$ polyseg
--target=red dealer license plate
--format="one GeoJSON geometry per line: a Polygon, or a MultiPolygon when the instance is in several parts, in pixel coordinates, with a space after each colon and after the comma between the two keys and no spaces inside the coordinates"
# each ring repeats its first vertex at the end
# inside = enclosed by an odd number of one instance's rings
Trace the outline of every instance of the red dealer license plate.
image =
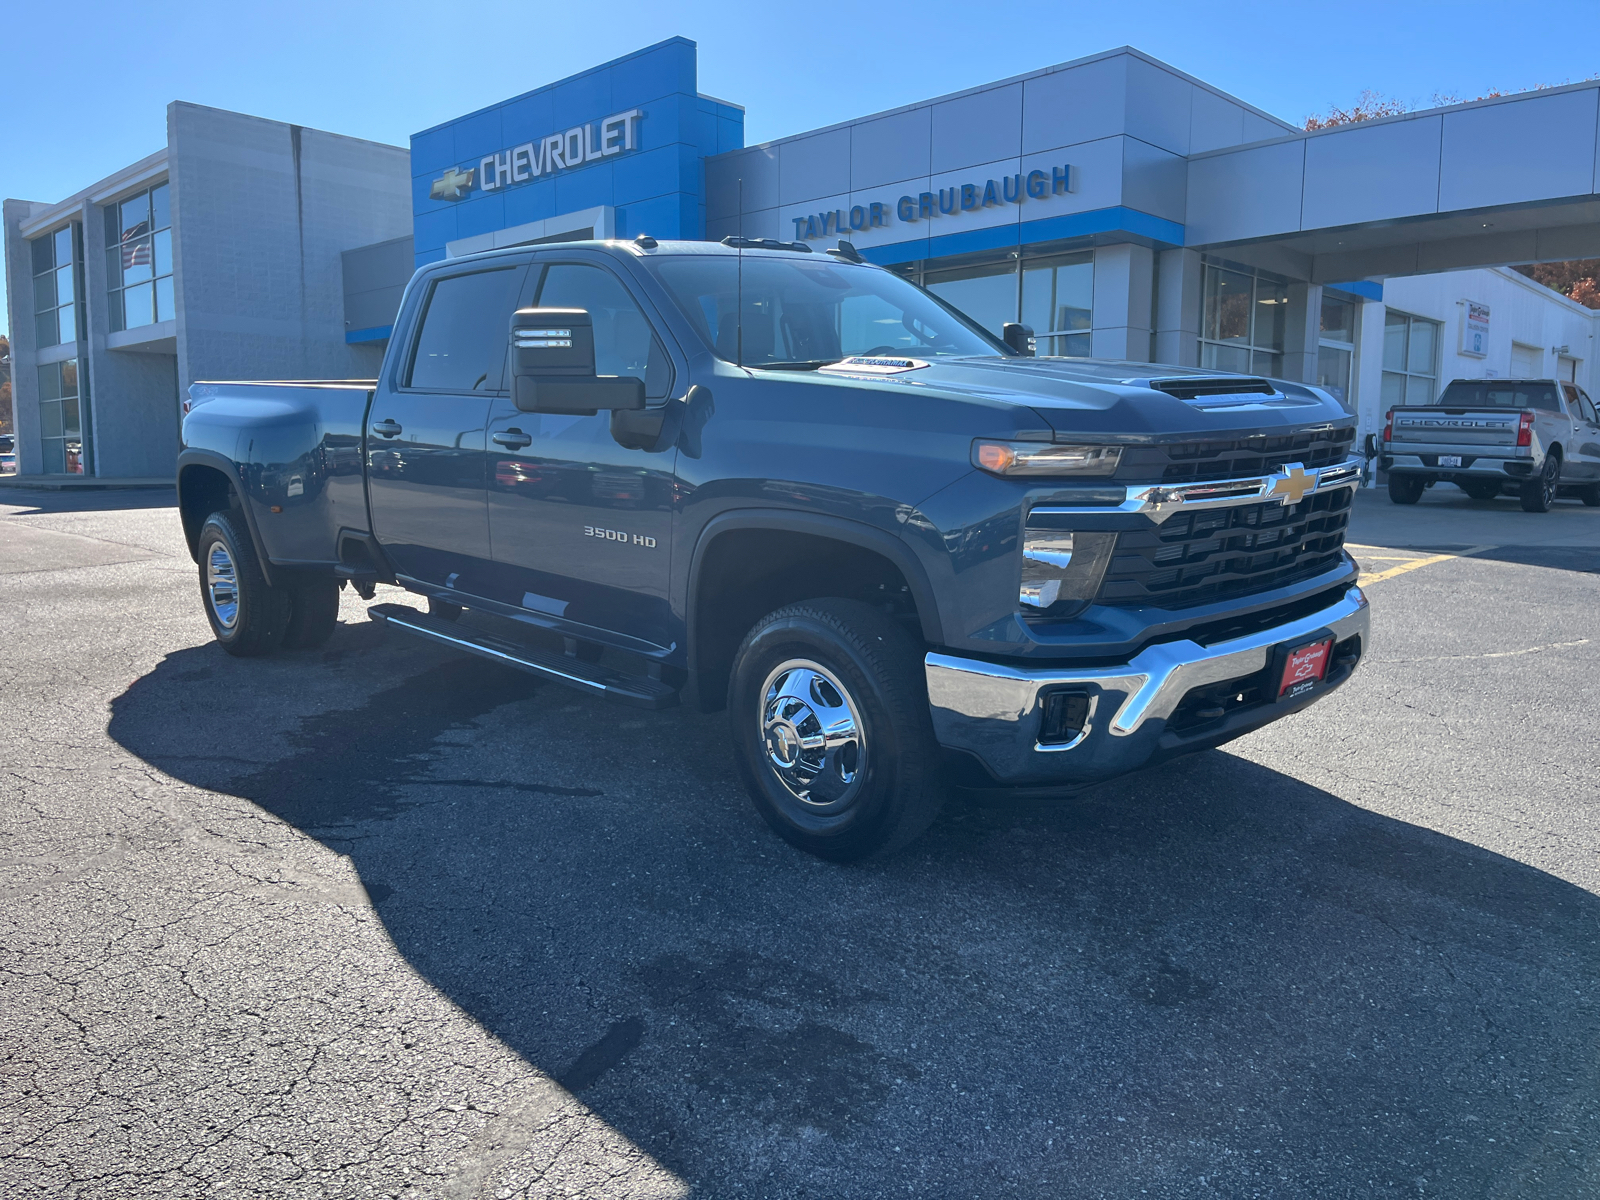
{"type": "Polygon", "coordinates": [[[1297,699],[1313,690],[1325,678],[1333,641],[1330,636],[1317,641],[1290,649],[1287,653],[1278,696],[1279,701],[1297,699]]]}

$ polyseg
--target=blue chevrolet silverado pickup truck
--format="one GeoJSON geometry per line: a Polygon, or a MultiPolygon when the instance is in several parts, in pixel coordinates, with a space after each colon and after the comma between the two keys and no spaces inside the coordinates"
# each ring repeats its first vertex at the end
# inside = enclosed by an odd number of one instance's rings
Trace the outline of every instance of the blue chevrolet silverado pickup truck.
{"type": "Polygon", "coordinates": [[[790,843],[836,861],[904,846],[932,822],[948,787],[1062,792],[1221,743],[1313,703],[1351,676],[1368,638],[1368,607],[1342,543],[1361,464],[1350,456],[1354,422],[1328,394],[1302,384],[1147,364],[1035,357],[1022,325],[998,339],[896,272],[864,263],[848,243],[826,253],[774,241],[663,242],[639,239],[510,248],[426,265],[410,282],[377,380],[193,384],[178,475],[181,515],[208,619],[223,648],[242,657],[321,644],[336,625],[341,587],[373,600],[378,582],[405,587],[426,605],[374,604],[368,614],[390,627],[632,706],[727,708],[737,763],[759,812],[790,843]]]}

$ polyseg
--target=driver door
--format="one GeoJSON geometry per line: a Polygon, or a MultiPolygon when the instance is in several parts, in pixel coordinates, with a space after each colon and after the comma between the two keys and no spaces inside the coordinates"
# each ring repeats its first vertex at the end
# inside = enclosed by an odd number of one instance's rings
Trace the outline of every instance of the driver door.
{"type": "MultiPolygon", "coordinates": [[[[548,619],[546,623],[580,637],[604,631],[615,645],[635,640],[666,649],[681,637],[668,603],[676,446],[650,451],[624,448],[612,435],[609,411],[588,416],[521,412],[508,395],[496,400],[489,422],[488,512],[498,599],[548,619]]],[[[552,257],[541,267],[532,306],[586,309],[593,322],[597,374],[642,377],[649,407],[666,404],[680,369],[669,357],[654,320],[618,274],[602,262],[552,257]]]]}

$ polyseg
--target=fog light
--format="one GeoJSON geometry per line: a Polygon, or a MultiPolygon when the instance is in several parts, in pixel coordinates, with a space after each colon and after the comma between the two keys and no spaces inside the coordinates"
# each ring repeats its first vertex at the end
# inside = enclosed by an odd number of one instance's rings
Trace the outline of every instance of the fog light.
{"type": "Polygon", "coordinates": [[[1021,605],[1038,611],[1051,610],[1051,616],[1069,616],[1087,606],[1095,598],[1117,540],[1115,533],[1090,533],[1029,528],[1025,530],[1019,599],[1021,605]]]}
{"type": "Polygon", "coordinates": [[[1058,691],[1048,693],[1041,698],[1041,725],[1037,741],[1041,746],[1056,745],[1073,742],[1081,736],[1088,722],[1089,698],[1085,692],[1058,691]]]}

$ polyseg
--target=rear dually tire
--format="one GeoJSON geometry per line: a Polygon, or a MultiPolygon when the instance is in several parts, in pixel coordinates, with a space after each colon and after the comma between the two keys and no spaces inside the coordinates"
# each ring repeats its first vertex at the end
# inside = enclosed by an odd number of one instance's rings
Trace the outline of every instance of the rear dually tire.
{"type": "Polygon", "coordinates": [[[287,590],[268,586],[242,515],[232,510],[222,510],[208,515],[198,535],[199,580],[203,605],[217,641],[229,654],[246,658],[268,654],[280,647],[291,618],[291,597],[287,590]]]}

